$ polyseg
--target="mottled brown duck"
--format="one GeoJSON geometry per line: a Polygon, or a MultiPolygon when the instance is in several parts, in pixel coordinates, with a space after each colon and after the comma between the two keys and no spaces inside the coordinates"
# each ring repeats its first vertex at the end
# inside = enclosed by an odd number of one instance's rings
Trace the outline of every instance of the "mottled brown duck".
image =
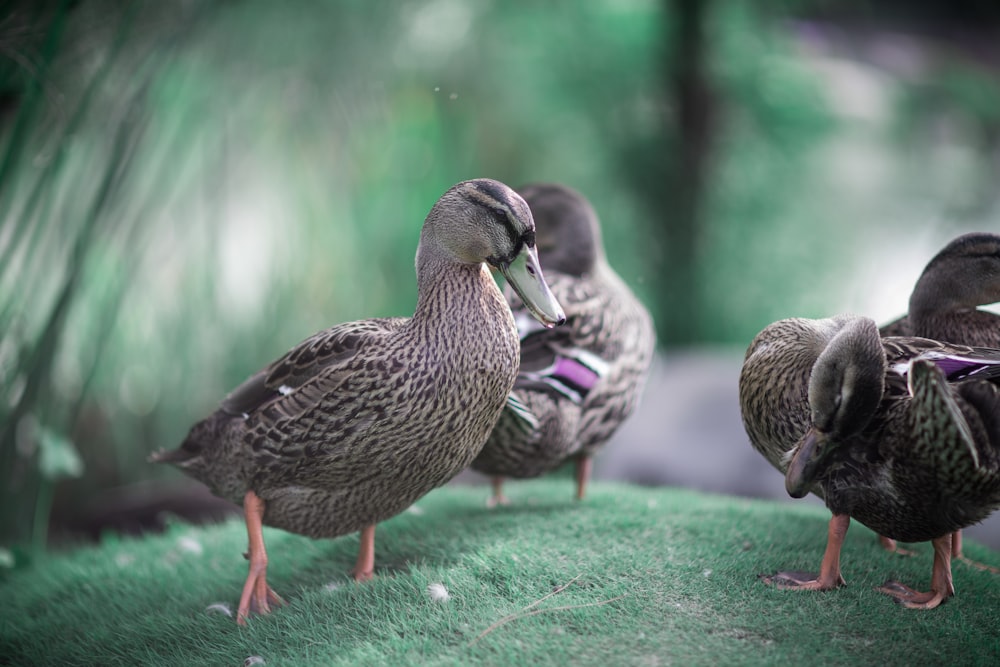
{"type": "Polygon", "coordinates": [[[538,253],[550,287],[566,314],[567,324],[554,330],[543,328],[530,318],[522,300],[508,290],[508,296],[521,335],[521,364],[511,401],[472,467],[493,477],[493,496],[489,504],[506,503],[501,487],[504,477],[529,478],[547,473],[573,457],[577,470],[577,498],[583,498],[590,473],[592,456],[603,446],[635,408],[649,372],[655,344],[655,334],[650,314],[608,263],[602,242],[598,217],[587,199],[569,187],[553,184],[531,184],[518,190],[530,207],[535,220],[538,253]]]}
{"type": "MultiPolygon", "coordinates": [[[[1000,235],[988,233],[970,233],[955,238],[930,260],[918,280],[910,297],[908,315],[883,326],[879,332],[884,336],[918,336],[961,345],[1000,348],[1000,316],[977,307],[1000,302],[1000,235]]],[[[962,552],[962,535],[960,531],[952,536],[953,556],[981,569],[988,569],[997,574],[1000,570],[966,559],[962,552]]],[[[880,541],[887,550],[909,553],[898,548],[894,540],[880,536],[880,541]]]]}
{"type": "Polygon", "coordinates": [[[545,282],[536,256],[534,223],[528,205],[514,191],[498,181],[479,179],[453,185],[434,205],[424,222],[416,255],[418,301],[412,318],[368,319],[339,325],[312,336],[237,387],[208,418],[196,424],[178,450],[153,455],[153,461],[173,463],[223,497],[244,505],[249,539],[249,572],[239,604],[238,621],[243,624],[250,612],[266,613],[282,600],[267,585],[262,524],[317,538],[362,531],[354,578],[365,581],[374,573],[374,525],[399,513],[427,492],[449,480],[474,460],[500,415],[518,373],[519,341],[512,313],[486,265],[499,269],[544,327],[563,323],[564,315],[545,282]]]}
{"type": "Polygon", "coordinates": [[[900,337],[881,338],[874,322],[864,317],[841,316],[823,320],[792,319],[779,321],[762,330],[748,348],[740,379],[740,400],[744,426],[755,449],[786,476],[786,487],[794,498],[812,492],[822,497],[833,514],[820,573],[781,572],[763,579],[780,587],[804,590],[827,590],[841,585],[840,552],[851,518],[886,536],[908,542],[933,541],[935,554],[930,592],[921,593],[891,581],[879,589],[911,608],[932,609],[954,593],[950,568],[952,532],[982,520],[1000,505],[1000,350],[953,345],[927,339],[900,337]]]}

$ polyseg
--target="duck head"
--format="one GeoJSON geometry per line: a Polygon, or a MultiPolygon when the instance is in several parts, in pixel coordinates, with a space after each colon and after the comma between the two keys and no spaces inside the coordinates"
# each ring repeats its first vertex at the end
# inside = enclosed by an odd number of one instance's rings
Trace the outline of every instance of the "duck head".
{"type": "Polygon", "coordinates": [[[476,179],[455,184],[438,200],[428,215],[423,228],[417,254],[417,269],[419,274],[422,257],[445,255],[449,261],[475,265],[486,263],[501,272],[535,318],[547,328],[565,323],[565,314],[544,280],[537,253],[535,225],[530,208],[520,196],[505,184],[489,179],[476,179]]]}
{"type": "MultiPolygon", "coordinates": [[[[954,239],[928,263],[916,284],[909,303],[910,317],[918,322],[921,318],[943,312],[968,310],[1000,301],[1000,235],[988,233],[969,233],[954,239]]],[[[918,330],[916,335],[924,335],[918,330]]]]}
{"type": "Polygon", "coordinates": [[[517,190],[530,208],[537,227],[536,238],[539,257],[543,266],[549,270],[579,277],[592,271],[596,263],[605,260],[598,219],[594,210],[586,198],[574,189],[558,184],[536,183],[523,186],[517,190]]]}
{"type": "Polygon", "coordinates": [[[868,424],[878,409],[884,390],[886,359],[877,328],[872,319],[850,315],[832,318],[836,332],[819,355],[811,370],[808,387],[811,426],[792,450],[792,457],[786,472],[786,489],[791,496],[798,498],[806,495],[839,443],[861,432],[868,424]]]}

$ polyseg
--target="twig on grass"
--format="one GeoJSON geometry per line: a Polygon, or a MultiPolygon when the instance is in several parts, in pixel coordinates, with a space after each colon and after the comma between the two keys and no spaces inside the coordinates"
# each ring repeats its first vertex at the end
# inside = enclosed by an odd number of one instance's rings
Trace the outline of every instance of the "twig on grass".
{"type": "Polygon", "coordinates": [[[571,580],[555,589],[551,592],[512,614],[506,616],[493,623],[467,645],[471,647],[488,634],[500,627],[512,621],[548,612],[567,610],[603,605],[624,598],[627,594],[623,594],[616,597],[596,602],[539,609],[528,611],[550,597],[566,589],[582,575],[578,575],[571,580]]]}

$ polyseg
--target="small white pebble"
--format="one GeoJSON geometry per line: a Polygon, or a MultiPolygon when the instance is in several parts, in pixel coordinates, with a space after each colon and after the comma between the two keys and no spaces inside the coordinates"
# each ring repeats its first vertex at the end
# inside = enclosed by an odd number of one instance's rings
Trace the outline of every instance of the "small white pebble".
{"type": "Polygon", "coordinates": [[[4,548],[0,548],[0,568],[4,568],[9,569],[14,567],[15,563],[15,558],[12,552],[8,549],[4,548]]]}
{"type": "Polygon", "coordinates": [[[338,581],[331,581],[323,586],[323,589],[327,592],[333,592],[339,589],[343,586],[342,582],[338,581]]]}
{"type": "Polygon", "coordinates": [[[187,536],[182,536],[178,541],[178,545],[181,550],[197,555],[201,555],[203,552],[203,547],[198,541],[191,537],[187,536]]]}
{"type": "Polygon", "coordinates": [[[253,655],[245,659],[244,664],[243,662],[244,667],[250,667],[253,665],[262,665],[266,664],[265,660],[260,656],[253,655]]]}
{"type": "Polygon", "coordinates": [[[703,577],[708,577],[714,572],[710,569],[704,569],[702,573],[703,577]]]}
{"type": "Polygon", "coordinates": [[[458,99],[458,94],[453,92],[453,93],[450,94],[449,97],[450,100],[454,100],[458,99]]]}
{"type": "Polygon", "coordinates": [[[433,602],[446,602],[450,597],[448,590],[442,583],[430,583],[427,588],[427,593],[433,602]]]}
{"type": "Polygon", "coordinates": [[[407,510],[407,512],[415,515],[419,516],[424,514],[424,510],[416,505],[411,505],[407,510]]]}
{"type": "Polygon", "coordinates": [[[221,603],[214,603],[205,608],[205,613],[220,613],[232,618],[232,612],[230,607],[227,604],[219,602],[221,603]]]}

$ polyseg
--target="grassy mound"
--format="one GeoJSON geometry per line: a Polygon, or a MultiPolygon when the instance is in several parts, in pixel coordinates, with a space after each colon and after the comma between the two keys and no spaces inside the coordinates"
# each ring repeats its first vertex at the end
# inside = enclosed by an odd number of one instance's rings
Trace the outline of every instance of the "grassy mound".
{"type": "MultiPolygon", "coordinates": [[[[936,611],[906,611],[873,589],[890,576],[922,589],[930,583],[931,545],[918,545],[915,558],[883,553],[872,532],[857,524],[849,531],[842,562],[848,587],[825,593],[783,592],[760,584],[756,574],[782,569],[817,569],[824,548],[828,515],[822,508],[705,495],[688,491],[594,483],[587,501],[574,502],[570,482],[556,480],[508,484],[512,505],[489,511],[482,488],[450,487],[433,492],[410,511],[379,526],[376,542],[376,580],[359,586],[348,578],[357,547],[357,536],[316,541],[272,529],[264,532],[270,558],[269,583],[290,604],[242,628],[231,618],[245,577],[245,529],[240,521],[204,528],[175,524],[166,534],[145,539],[106,539],[103,543],[0,573],[0,664],[238,665],[255,655],[267,665],[383,665],[552,664],[597,665],[735,664],[996,664],[1000,657],[1000,577],[956,562],[953,570],[958,595],[936,611]]],[[[970,557],[1000,566],[1000,555],[972,542],[965,548],[970,557]]]]}

